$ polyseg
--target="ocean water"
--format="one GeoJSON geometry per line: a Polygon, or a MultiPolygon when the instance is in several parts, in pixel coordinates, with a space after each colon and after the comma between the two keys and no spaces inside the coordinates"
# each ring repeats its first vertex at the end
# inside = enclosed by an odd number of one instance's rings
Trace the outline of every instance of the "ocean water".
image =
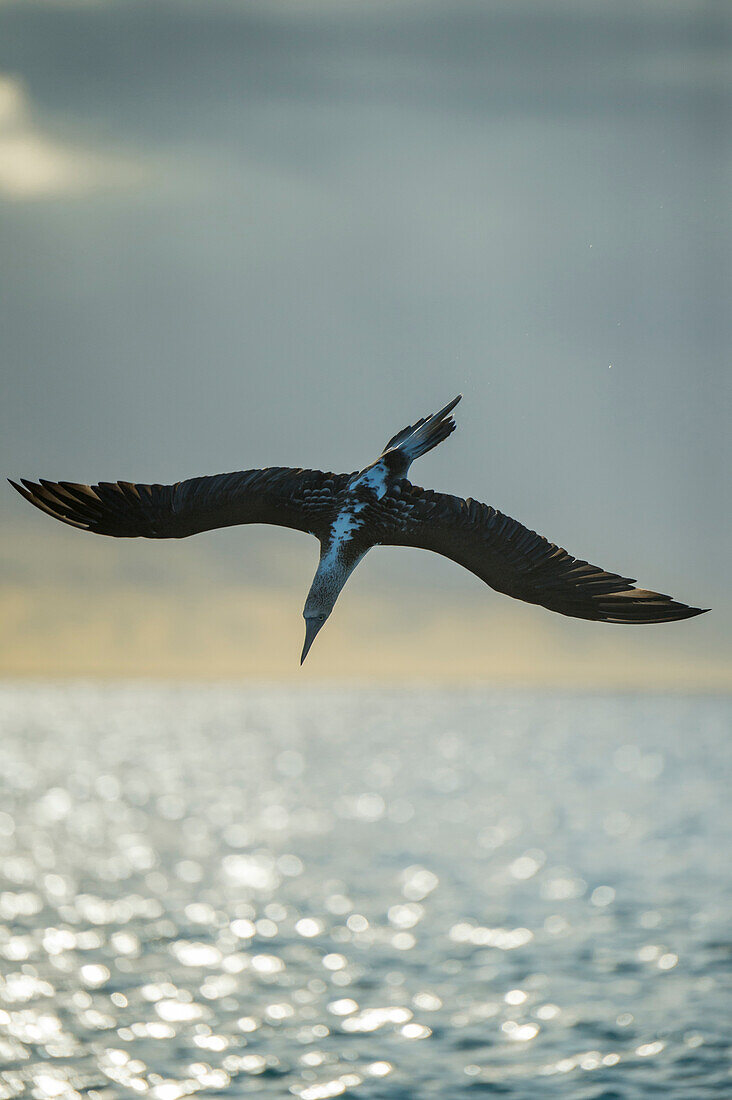
{"type": "Polygon", "coordinates": [[[0,1097],[72,1098],[217,1096],[402,1098],[626,1099],[732,1097],[730,961],[732,898],[730,795],[732,703],[722,699],[439,691],[5,684],[0,693],[0,1097]]]}

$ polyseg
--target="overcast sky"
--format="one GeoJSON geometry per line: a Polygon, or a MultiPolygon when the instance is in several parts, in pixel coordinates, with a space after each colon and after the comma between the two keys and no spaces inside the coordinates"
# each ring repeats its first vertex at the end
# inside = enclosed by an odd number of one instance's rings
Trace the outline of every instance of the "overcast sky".
{"type": "MultiPolygon", "coordinates": [[[[411,471],[414,481],[490,502],[581,555],[687,601],[720,608],[709,637],[730,622],[732,342],[731,213],[732,7],[714,2],[528,0],[253,3],[224,0],[109,0],[51,3],[0,1],[0,333],[4,381],[0,415],[0,466],[5,474],[89,481],[118,478],[157,481],[274,463],[352,470],[370,461],[395,429],[463,392],[458,433],[411,471]]],[[[7,530],[27,516],[10,489],[0,492],[0,515],[7,530]]]]}

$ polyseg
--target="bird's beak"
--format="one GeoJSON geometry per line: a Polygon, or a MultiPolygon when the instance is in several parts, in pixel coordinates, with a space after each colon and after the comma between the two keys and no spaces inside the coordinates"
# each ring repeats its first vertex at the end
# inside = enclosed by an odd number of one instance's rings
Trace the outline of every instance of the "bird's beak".
{"type": "Polygon", "coordinates": [[[324,624],[325,620],[321,620],[313,618],[306,618],[306,633],[300,664],[302,665],[319,631],[324,624]]]}

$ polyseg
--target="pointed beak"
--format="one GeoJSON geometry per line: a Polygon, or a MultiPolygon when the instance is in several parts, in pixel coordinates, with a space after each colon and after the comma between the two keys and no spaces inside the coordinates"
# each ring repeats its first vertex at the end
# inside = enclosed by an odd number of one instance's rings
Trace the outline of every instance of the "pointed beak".
{"type": "Polygon", "coordinates": [[[318,633],[323,625],[325,620],[321,620],[313,618],[308,618],[305,620],[306,626],[306,634],[300,662],[301,666],[302,665],[318,633]]]}

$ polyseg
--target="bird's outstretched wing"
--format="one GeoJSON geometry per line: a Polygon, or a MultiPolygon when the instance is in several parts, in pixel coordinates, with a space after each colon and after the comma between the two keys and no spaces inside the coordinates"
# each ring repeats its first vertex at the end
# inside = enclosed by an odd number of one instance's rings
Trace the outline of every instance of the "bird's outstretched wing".
{"type": "Polygon", "coordinates": [[[22,484],[11,483],[17,491],[36,507],[66,524],[96,533],[117,537],[182,538],[203,531],[242,524],[257,523],[273,524],[319,535],[326,529],[335,497],[348,481],[349,475],[288,468],[265,468],[190,479],[171,485],[106,482],[91,486],[66,482],[52,482],[41,479],[38,484],[21,478],[22,484]]]}
{"type": "Polygon", "coordinates": [[[469,570],[497,591],[569,616],[605,622],[646,624],[690,618],[707,610],[688,606],[660,593],[633,587],[634,581],[574,558],[568,552],[491,507],[476,501],[424,490],[404,480],[398,483],[380,503],[384,514],[378,540],[382,544],[414,546],[439,553],[469,570]]]}

